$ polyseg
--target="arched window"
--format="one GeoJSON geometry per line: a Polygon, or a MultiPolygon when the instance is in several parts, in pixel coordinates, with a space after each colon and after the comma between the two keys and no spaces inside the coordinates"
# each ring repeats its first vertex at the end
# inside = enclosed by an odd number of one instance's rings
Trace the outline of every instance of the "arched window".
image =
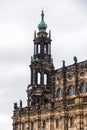
{"type": "Polygon", "coordinates": [[[62,91],[59,87],[57,94],[58,98],[62,97],[62,91]]]}
{"type": "Polygon", "coordinates": [[[44,85],[47,85],[47,74],[44,74],[44,85]]]}
{"type": "Polygon", "coordinates": [[[40,52],[40,45],[38,45],[38,55],[40,52]]]}
{"type": "Polygon", "coordinates": [[[87,84],[83,82],[80,84],[80,92],[83,93],[87,91],[87,84]]]}
{"type": "Polygon", "coordinates": [[[73,95],[74,93],[74,87],[73,86],[69,86],[69,95],[73,95]]]}
{"type": "Polygon", "coordinates": [[[44,119],[42,122],[42,128],[46,128],[46,121],[44,119]]]}
{"type": "Polygon", "coordinates": [[[47,54],[47,47],[48,46],[44,45],[44,53],[47,54]]]}
{"type": "Polygon", "coordinates": [[[59,126],[59,119],[56,119],[56,128],[60,127],[59,126]]]}
{"type": "Polygon", "coordinates": [[[70,127],[73,127],[74,125],[74,118],[72,116],[70,119],[70,127]]]}
{"type": "Polygon", "coordinates": [[[38,79],[37,77],[38,83],[39,85],[40,83],[40,73],[38,73],[38,79]]]}

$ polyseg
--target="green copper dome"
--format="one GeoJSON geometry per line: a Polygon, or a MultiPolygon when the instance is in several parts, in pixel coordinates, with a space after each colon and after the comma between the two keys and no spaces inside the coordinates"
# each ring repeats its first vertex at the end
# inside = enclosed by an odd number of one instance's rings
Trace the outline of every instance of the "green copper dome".
{"type": "Polygon", "coordinates": [[[42,9],[41,20],[41,21],[38,25],[39,32],[40,31],[46,31],[47,27],[47,25],[44,21],[44,13],[42,9]]]}

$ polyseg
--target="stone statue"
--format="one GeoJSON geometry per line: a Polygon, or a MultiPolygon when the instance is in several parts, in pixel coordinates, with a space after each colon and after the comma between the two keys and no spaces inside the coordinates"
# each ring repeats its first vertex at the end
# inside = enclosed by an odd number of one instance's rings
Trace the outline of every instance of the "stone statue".
{"type": "Polygon", "coordinates": [[[15,111],[18,107],[17,108],[17,103],[14,103],[14,109],[15,111]]]}
{"type": "Polygon", "coordinates": [[[22,100],[20,100],[20,106],[22,109],[22,100]]]}
{"type": "Polygon", "coordinates": [[[74,58],[73,58],[75,63],[77,63],[77,57],[75,55],[74,58]]]}
{"type": "Polygon", "coordinates": [[[65,61],[63,59],[62,63],[63,61],[63,67],[65,67],[65,61]]]}

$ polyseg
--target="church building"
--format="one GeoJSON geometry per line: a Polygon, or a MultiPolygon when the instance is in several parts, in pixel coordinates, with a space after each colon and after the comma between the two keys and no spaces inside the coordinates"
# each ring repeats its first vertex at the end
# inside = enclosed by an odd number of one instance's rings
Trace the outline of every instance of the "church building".
{"type": "Polygon", "coordinates": [[[65,61],[63,61],[63,64],[61,68],[55,70],[53,61],[51,53],[51,42],[52,42],[51,38],[51,34],[50,30],[47,34],[46,30],[48,25],[44,22],[44,12],[42,9],[41,17],[41,21],[39,25],[38,26],[39,31],[34,33],[34,41],[33,39],[34,45],[34,53],[32,57],[31,58],[30,70],[31,70],[30,84],[28,86],[26,91],[27,95],[27,104],[24,108],[22,105],[22,101],[20,101],[20,106],[16,103],[14,103],[14,107],[12,119],[13,121],[13,130],[87,130],[87,60],[79,63],[78,64],[77,57],[74,56],[73,61],[74,61],[72,65],[67,66],[65,65],[65,61]]]}

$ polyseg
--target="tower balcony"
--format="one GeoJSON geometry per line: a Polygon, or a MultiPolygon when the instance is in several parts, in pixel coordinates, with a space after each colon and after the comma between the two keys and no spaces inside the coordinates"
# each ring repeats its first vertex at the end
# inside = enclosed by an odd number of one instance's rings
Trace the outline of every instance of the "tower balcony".
{"type": "Polygon", "coordinates": [[[32,56],[31,59],[31,63],[40,61],[44,60],[42,61],[46,60],[52,62],[53,62],[53,58],[51,58],[51,55],[43,54],[44,55],[41,54],[37,54],[39,55],[32,56]]]}
{"type": "Polygon", "coordinates": [[[47,95],[51,93],[51,91],[47,85],[44,85],[38,84],[36,85],[29,85],[27,89],[27,92],[33,92],[34,95],[39,95],[46,94],[47,95]]]}

